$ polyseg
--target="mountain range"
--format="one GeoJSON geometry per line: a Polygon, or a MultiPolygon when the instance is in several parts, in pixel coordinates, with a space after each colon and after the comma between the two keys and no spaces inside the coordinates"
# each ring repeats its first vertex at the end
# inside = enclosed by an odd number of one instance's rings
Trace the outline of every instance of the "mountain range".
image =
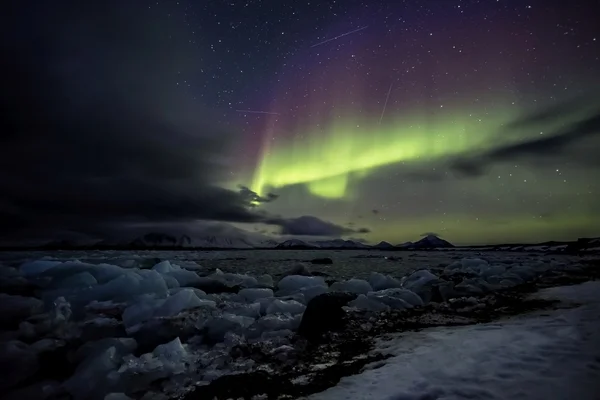
{"type": "MultiPolygon", "coordinates": [[[[229,225],[226,229],[213,230],[200,233],[173,234],[162,232],[149,232],[129,240],[103,241],[83,244],[65,240],[51,242],[41,246],[29,246],[25,248],[47,249],[104,249],[127,250],[159,249],[163,250],[196,249],[286,249],[369,250],[384,250],[389,251],[451,249],[484,251],[488,250],[503,251],[551,251],[575,253],[591,251],[596,252],[600,251],[600,238],[584,238],[568,242],[546,242],[532,245],[528,244],[514,244],[483,246],[455,246],[449,242],[433,234],[429,234],[414,242],[408,242],[395,245],[384,241],[374,245],[366,244],[356,240],[333,239],[327,240],[312,240],[295,238],[282,241],[277,241],[268,236],[243,230],[229,225]]],[[[24,248],[23,246],[3,246],[4,249],[17,248],[24,248]]]]}

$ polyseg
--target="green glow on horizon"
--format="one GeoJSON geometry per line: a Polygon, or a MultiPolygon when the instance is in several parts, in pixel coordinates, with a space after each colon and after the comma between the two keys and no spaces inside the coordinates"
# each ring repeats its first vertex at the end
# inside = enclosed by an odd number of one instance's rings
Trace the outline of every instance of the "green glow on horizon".
{"type": "MultiPolygon", "coordinates": [[[[499,113],[494,117],[486,115],[485,120],[469,114],[459,117],[456,113],[434,116],[418,116],[400,117],[387,126],[378,126],[377,121],[360,117],[332,118],[333,122],[319,124],[321,129],[299,127],[292,140],[280,139],[277,131],[272,133],[277,140],[274,145],[269,140],[263,149],[263,154],[255,173],[252,188],[263,195],[266,188],[275,189],[294,184],[306,184],[312,194],[326,198],[342,198],[346,196],[351,179],[360,179],[376,168],[400,162],[411,162],[430,161],[467,152],[480,151],[498,145],[494,139],[503,122],[510,121],[508,113],[499,113]]],[[[304,125],[316,126],[315,122],[304,125]]]]}

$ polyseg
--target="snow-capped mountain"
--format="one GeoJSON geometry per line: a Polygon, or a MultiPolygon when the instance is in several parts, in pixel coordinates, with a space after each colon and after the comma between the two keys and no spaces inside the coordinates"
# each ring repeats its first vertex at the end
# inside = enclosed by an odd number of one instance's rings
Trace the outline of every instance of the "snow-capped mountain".
{"type": "Polygon", "coordinates": [[[277,245],[276,248],[283,249],[308,249],[317,248],[317,246],[308,243],[298,239],[291,239],[283,242],[277,245]]]}
{"type": "Polygon", "coordinates": [[[429,248],[451,248],[455,246],[447,241],[440,238],[435,235],[430,235],[423,237],[423,238],[407,247],[410,248],[420,249],[429,248]]]}

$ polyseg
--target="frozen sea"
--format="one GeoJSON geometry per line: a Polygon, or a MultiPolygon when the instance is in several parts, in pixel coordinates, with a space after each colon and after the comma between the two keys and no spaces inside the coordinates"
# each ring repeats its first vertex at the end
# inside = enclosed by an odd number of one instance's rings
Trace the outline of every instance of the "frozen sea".
{"type": "Polygon", "coordinates": [[[366,279],[372,271],[397,277],[401,277],[417,269],[442,267],[459,259],[477,257],[492,263],[509,264],[528,264],[540,262],[578,262],[582,257],[556,254],[517,252],[486,252],[451,250],[447,251],[417,251],[397,252],[370,250],[222,250],[212,251],[58,251],[0,252],[0,261],[8,265],[18,265],[25,261],[45,258],[62,261],[71,260],[79,260],[83,262],[123,265],[133,259],[137,263],[145,260],[151,264],[155,259],[176,261],[192,261],[198,263],[206,273],[211,272],[218,268],[225,272],[248,273],[252,275],[267,274],[277,278],[298,263],[309,263],[312,259],[331,258],[333,263],[329,265],[311,265],[310,270],[326,273],[338,279],[361,278],[366,279]]]}
{"type": "Polygon", "coordinates": [[[189,399],[201,399],[214,388],[218,400],[229,399],[229,387],[252,387],[252,393],[241,398],[278,398],[285,390],[289,399],[313,393],[308,399],[456,400],[461,399],[567,399],[600,400],[600,284],[597,273],[584,272],[598,261],[585,263],[583,257],[536,252],[444,251],[422,251],[406,252],[333,250],[226,250],[222,251],[58,251],[0,252],[0,282],[11,294],[2,293],[3,322],[0,367],[12,366],[12,373],[0,379],[0,389],[12,389],[11,398],[48,399],[66,395],[78,400],[107,400],[110,392],[130,395],[134,398],[154,399],[181,398],[192,388],[189,399]],[[498,290],[526,286],[543,277],[561,277],[532,296],[560,301],[555,308],[495,320],[470,318],[472,325],[457,327],[447,326],[380,336],[382,332],[403,330],[378,330],[366,335],[378,321],[390,321],[374,313],[366,324],[355,325],[352,334],[369,343],[355,359],[343,360],[340,341],[331,351],[320,347],[305,361],[301,356],[309,351],[293,332],[308,332],[299,327],[305,320],[315,330],[325,322],[314,318],[328,307],[313,308],[312,317],[303,318],[313,297],[323,294],[332,305],[340,291],[353,291],[358,297],[348,308],[375,313],[390,309],[404,311],[428,305],[432,318],[455,306],[493,312],[479,296],[498,290]],[[240,384],[218,386],[220,380],[268,369],[295,387],[272,381],[271,390],[240,384]],[[321,385],[318,378],[321,366],[332,371],[363,356],[364,364],[321,385]],[[259,342],[260,354],[240,357],[239,348],[249,349],[259,342]],[[299,262],[309,268],[305,275],[297,274],[299,262]],[[440,299],[433,301],[433,281],[440,299]],[[311,263],[328,257],[330,264],[311,263]],[[281,372],[281,367],[294,365],[294,369],[281,372]],[[45,382],[50,371],[56,381],[45,382]],[[308,383],[295,378],[313,376],[308,383]],[[300,391],[303,384],[311,386],[310,391],[300,391]],[[63,369],[53,367],[61,359],[63,369]]]}

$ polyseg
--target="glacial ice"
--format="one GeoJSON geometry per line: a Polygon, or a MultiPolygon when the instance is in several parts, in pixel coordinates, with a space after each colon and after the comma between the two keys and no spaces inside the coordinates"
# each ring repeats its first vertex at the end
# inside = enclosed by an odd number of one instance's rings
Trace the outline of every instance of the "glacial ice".
{"type": "Polygon", "coordinates": [[[294,300],[289,300],[287,301],[276,299],[267,307],[266,313],[269,314],[284,313],[288,313],[294,315],[302,313],[305,311],[306,307],[305,305],[301,303],[294,300]]]}
{"type": "Polygon", "coordinates": [[[278,282],[277,286],[280,291],[291,293],[303,289],[318,286],[327,288],[327,285],[322,277],[316,276],[289,275],[284,277],[278,282]]]}
{"type": "Polygon", "coordinates": [[[374,290],[367,281],[360,279],[356,279],[354,278],[349,280],[340,282],[336,282],[331,285],[330,290],[333,291],[347,292],[359,294],[366,294],[374,290]]]}
{"type": "Polygon", "coordinates": [[[0,375],[0,391],[4,391],[21,383],[36,373],[39,367],[37,356],[35,351],[26,344],[16,340],[5,342],[0,342],[0,364],[2,371],[0,375]]]}
{"type": "Polygon", "coordinates": [[[176,315],[185,310],[186,310],[198,307],[216,308],[216,303],[212,301],[199,299],[191,289],[184,289],[174,295],[167,298],[160,307],[156,309],[153,316],[162,317],[168,317],[176,315]]]}
{"type": "Polygon", "coordinates": [[[247,288],[239,291],[238,294],[242,297],[247,301],[252,302],[256,301],[262,298],[269,298],[274,296],[273,290],[266,288],[247,288]]]}
{"type": "Polygon", "coordinates": [[[393,288],[401,288],[402,286],[400,281],[387,275],[382,274],[377,272],[371,272],[369,279],[369,282],[374,291],[383,290],[393,288]]]}
{"type": "Polygon", "coordinates": [[[393,308],[411,308],[415,306],[421,306],[424,304],[422,299],[416,294],[410,290],[398,288],[391,288],[375,292],[371,292],[367,294],[367,297],[372,300],[379,301],[393,308]]]}
{"type": "Polygon", "coordinates": [[[364,294],[360,294],[356,299],[348,303],[348,306],[356,308],[360,310],[371,311],[375,312],[386,311],[390,309],[390,307],[377,299],[373,298],[369,298],[364,294]]]}

